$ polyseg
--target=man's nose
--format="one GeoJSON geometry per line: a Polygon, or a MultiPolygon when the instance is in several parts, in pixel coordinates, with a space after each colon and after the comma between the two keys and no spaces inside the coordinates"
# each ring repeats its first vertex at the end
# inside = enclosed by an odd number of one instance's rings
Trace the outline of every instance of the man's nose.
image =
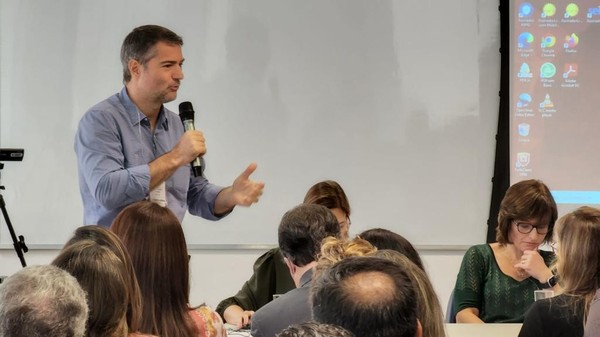
{"type": "Polygon", "coordinates": [[[178,80],[182,80],[184,77],[184,75],[183,70],[181,66],[177,66],[176,69],[173,74],[173,78],[178,80]]]}

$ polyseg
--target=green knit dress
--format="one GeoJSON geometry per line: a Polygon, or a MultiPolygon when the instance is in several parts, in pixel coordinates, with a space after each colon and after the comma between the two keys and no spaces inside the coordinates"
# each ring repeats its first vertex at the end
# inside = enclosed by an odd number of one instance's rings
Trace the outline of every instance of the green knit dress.
{"type": "MultiPolygon", "coordinates": [[[[534,290],[542,289],[540,284],[535,278],[531,277],[519,282],[501,271],[489,243],[470,247],[464,257],[458,274],[454,292],[453,306],[456,313],[466,308],[477,308],[479,312],[479,318],[488,323],[522,323],[524,319],[524,314],[534,301],[534,290]]],[[[547,266],[551,264],[555,256],[552,252],[544,251],[539,251],[547,266]]]]}

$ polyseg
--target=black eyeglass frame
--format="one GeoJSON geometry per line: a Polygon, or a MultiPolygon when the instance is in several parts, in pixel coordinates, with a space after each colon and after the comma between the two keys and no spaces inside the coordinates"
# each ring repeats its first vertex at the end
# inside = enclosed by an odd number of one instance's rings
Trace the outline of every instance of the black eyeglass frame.
{"type": "Polygon", "coordinates": [[[537,234],[542,235],[546,235],[549,231],[549,226],[545,226],[541,226],[543,228],[545,227],[545,232],[540,232],[540,227],[539,225],[533,225],[530,223],[523,221],[518,221],[516,220],[512,222],[517,226],[517,230],[521,233],[524,234],[528,234],[532,232],[535,227],[535,229],[537,234]],[[530,227],[529,230],[526,230],[521,227],[524,226],[530,227]]]}

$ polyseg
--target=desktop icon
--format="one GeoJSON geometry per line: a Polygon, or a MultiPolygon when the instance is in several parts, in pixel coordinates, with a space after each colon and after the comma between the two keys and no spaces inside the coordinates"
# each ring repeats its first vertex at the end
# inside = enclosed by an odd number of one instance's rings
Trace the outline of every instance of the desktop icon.
{"type": "Polygon", "coordinates": [[[518,125],[518,129],[519,135],[525,137],[529,135],[530,129],[530,124],[526,123],[521,123],[518,125]]]}
{"type": "Polygon", "coordinates": [[[520,67],[519,72],[517,75],[518,78],[532,78],[533,76],[533,75],[529,66],[527,63],[522,63],[522,65],[520,67]]]}
{"type": "Polygon", "coordinates": [[[564,69],[563,76],[564,79],[577,77],[578,69],[578,64],[574,63],[568,63],[564,65],[564,69]]]}
{"type": "Polygon", "coordinates": [[[517,108],[523,108],[528,107],[532,100],[531,95],[527,93],[523,93],[519,95],[517,104],[517,108]]]}
{"type": "Polygon", "coordinates": [[[571,18],[577,16],[578,12],[579,14],[579,9],[578,5],[574,3],[571,3],[566,6],[566,7],[564,15],[564,18],[571,18]]]}
{"type": "Polygon", "coordinates": [[[556,73],[556,69],[555,65],[549,62],[545,62],[540,68],[540,77],[543,78],[553,78],[556,73]]]}
{"type": "Polygon", "coordinates": [[[549,109],[554,107],[554,105],[551,99],[549,94],[546,94],[544,100],[539,104],[540,109],[549,109]]]}
{"type": "Polygon", "coordinates": [[[592,7],[588,8],[587,18],[590,19],[592,19],[598,16],[600,16],[600,6],[596,7],[592,7]]]}
{"type": "Polygon", "coordinates": [[[530,48],[532,43],[534,42],[534,37],[531,33],[527,32],[523,32],[525,33],[521,33],[518,37],[518,42],[517,47],[520,48],[530,48]]]}
{"type": "Polygon", "coordinates": [[[543,18],[548,18],[554,16],[556,13],[556,7],[554,4],[550,3],[547,3],[543,6],[541,16],[543,18]]]}
{"type": "Polygon", "coordinates": [[[517,158],[516,167],[519,168],[528,166],[530,162],[530,153],[526,152],[520,152],[518,153],[517,154],[517,158]]]}
{"type": "Polygon", "coordinates": [[[577,34],[573,33],[571,35],[567,35],[565,38],[564,48],[573,48],[577,46],[579,42],[579,38],[577,34]]]}
{"type": "Polygon", "coordinates": [[[533,12],[533,8],[532,4],[528,2],[523,2],[519,7],[518,17],[521,18],[527,18],[532,16],[533,12]]]}
{"type": "Polygon", "coordinates": [[[549,35],[544,36],[541,43],[541,48],[551,48],[555,45],[556,41],[556,37],[553,35],[549,34],[549,35]]]}

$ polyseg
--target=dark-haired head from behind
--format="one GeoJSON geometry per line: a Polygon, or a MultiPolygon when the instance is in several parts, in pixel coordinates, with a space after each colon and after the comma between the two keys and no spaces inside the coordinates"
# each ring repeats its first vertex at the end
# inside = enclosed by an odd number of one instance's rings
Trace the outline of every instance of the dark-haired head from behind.
{"type": "Polygon", "coordinates": [[[313,281],[311,292],[313,318],[318,322],[341,326],[357,336],[388,337],[420,337],[422,333],[417,317],[417,303],[416,286],[403,268],[394,262],[380,258],[372,257],[348,257],[322,272],[317,279],[313,281]]]}
{"type": "Polygon", "coordinates": [[[284,257],[291,261],[295,265],[301,267],[317,260],[317,256],[320,250],[323,239],[329,236],[340,237],[340,227],[338,221],[330,210],[323,206],[312,204],[301,204],[285,213],[280,223],[278,230],[278,236],[279,246],[284,257]]]}
{"type": "Polygon", "coordinates": [[[299,324],[291,325],[287,328],[281,331],[276,337],[355,337],[352,333],[345,329],[341,327],[335,325],[313,322],[312,321],[299,324]]]}
{"type": "Polygon", "coordinates": [[[423,264],[419,254],[411,243],[401,235],[386,229],[378,228],[373,228],[365,231],[358,235],[361,238],[369,242],[378,249],[381,250],[387,249],[396,251],[406,256],[421,269],[424,270],[423,264]]]}

